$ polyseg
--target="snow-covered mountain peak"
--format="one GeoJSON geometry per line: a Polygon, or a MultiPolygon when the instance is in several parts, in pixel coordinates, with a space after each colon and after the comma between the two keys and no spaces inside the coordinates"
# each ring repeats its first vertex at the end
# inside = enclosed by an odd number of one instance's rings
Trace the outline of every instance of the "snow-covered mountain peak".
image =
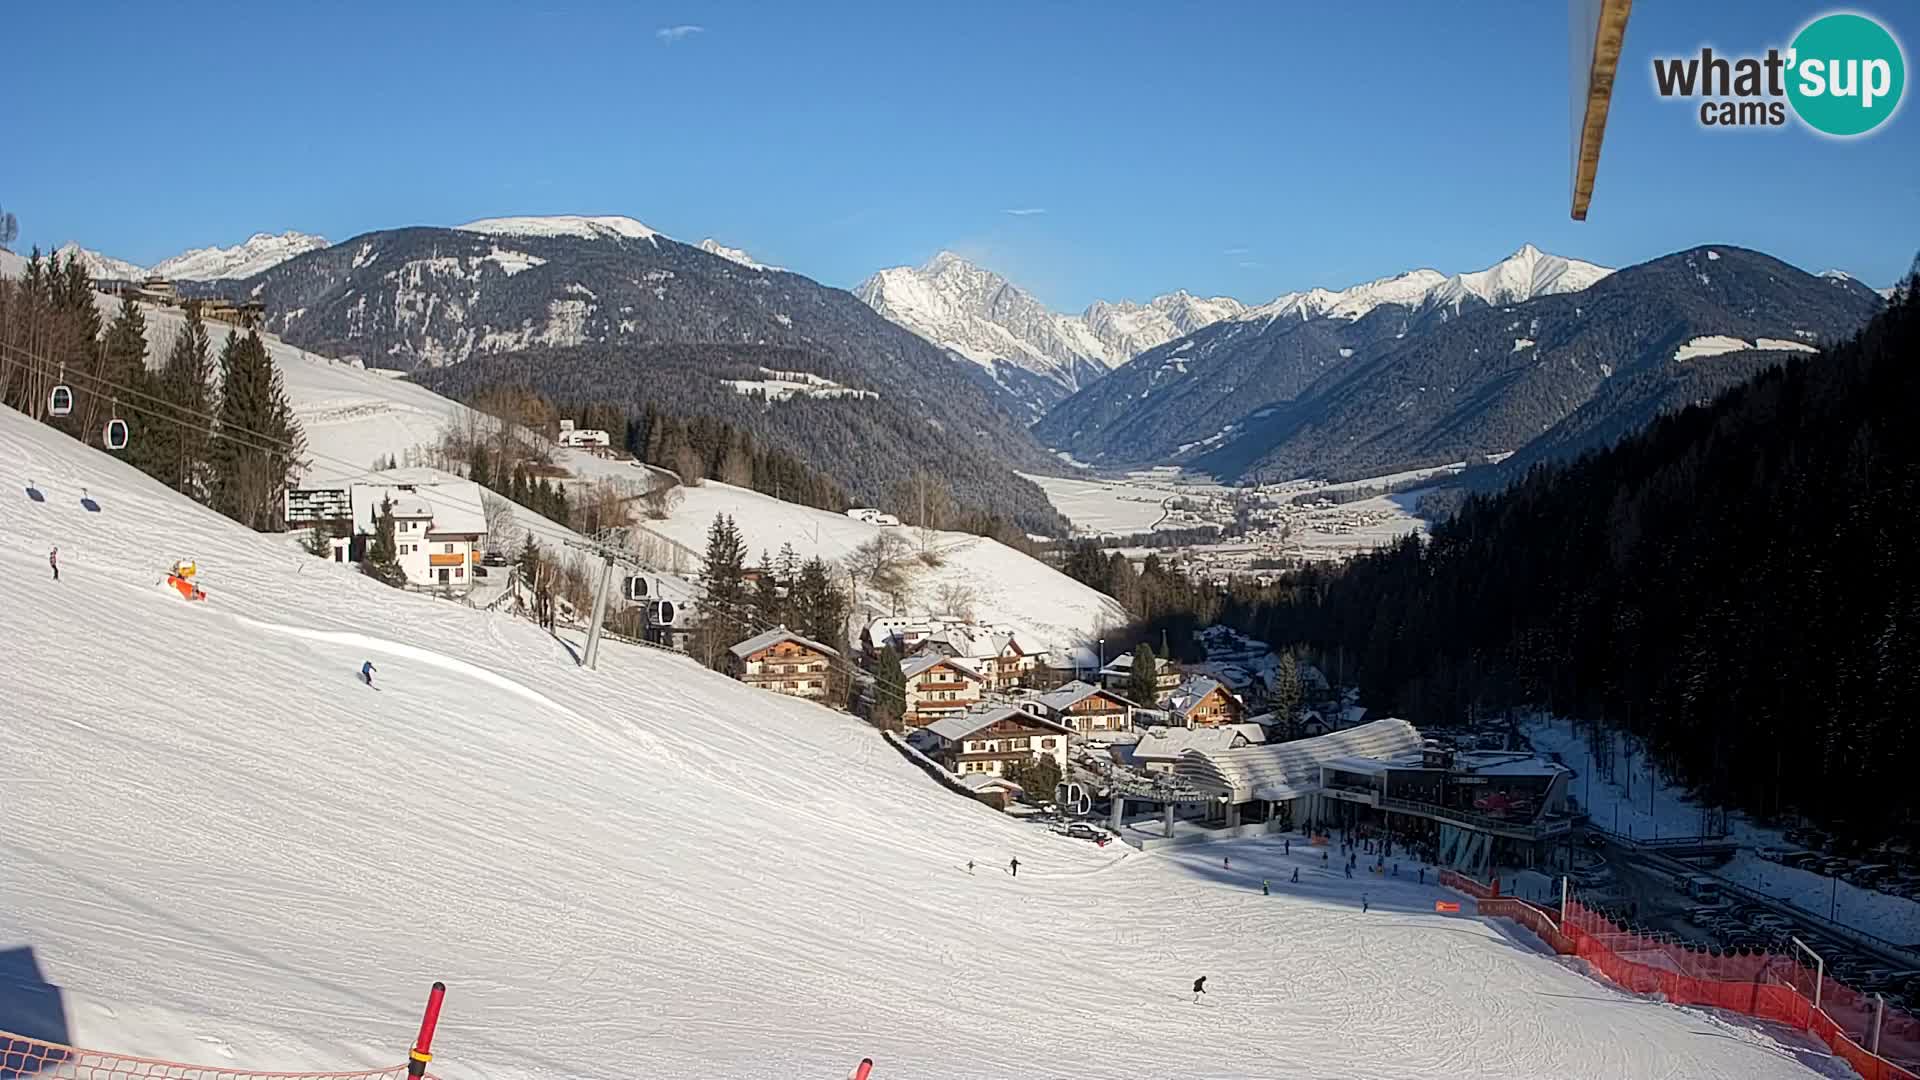
{"type": "Polygon", "coordinates": [[[483,219],[456,226],[457,230],[504,236],[572,237],[588,239],[622,238],[647,240],[656,244],[661,234],[633,218],[622,216],[551,215],[547,216],[518,216],[483,219]]]}
{"type": "Polygon", "coordinates": [[[701,250],[754,270],[779,270],[783,268],[769,266],[756,261],[743,249],[727,246],[710,237],[701,240],[697,247],[701,250]]]}
{"type": "Polygon", "coordinates": [[[213,246],[189,250],[156,265],[151,271],[166,277],[183,280],[213,280],[245,278],[264,271],[301,254],[331,246],[324,237],[290,230],[280,234],[257,233],[241,243],[230,247],[213,246]]]}
{"type": "Polygon", "coordinates": [[[78,257],[90,278],[97,280],[137,280],[147,275],[148,271],[139,265],[105,255],[99,252],[81,247],[76,243],[70,242],[56,249],[54,254],[64,261],[78,257]]]}
{"type": "Polygon", "coordinates": [[[1055,312],[1005,277],[944,249],[918,267],[896,267],[879,271],[856,288],[856,295],[885,317],[997,375],[999,365],[1010,364],[1053,384],[1060,391],[1071,391],[1146,350],[1240,312],[1245,307],[1230,297],[1197,298],[1183,291],[1155,297],[1146,303],[1096,301],[1077,316],[1055,312]]]}
{"type": "Polygon", "coordinates": [[[1581,291],[1611,273],[1610,268],[1546,253],[1529,243],[1507,258],[1481,271],[1455,275],[1430,298],[1433,304],[1457,306],[1469,294],[1495,306],[1520,302],[1539,296],[1581,291]]]}
{"type": "Polygon", "coordinates": [[[1287,317],[1303,320],[1324,317],[1357,320],[1383,304],[1416,309],[1447,306],[1457,309],[1470,297],[1490,305],[1517,303],[1538,296],[1581,291],[1612,272],[1609,268],[1545,253],[1529,242],[1506,258],[1484,270],[1446,275],[1427,267],[1336,291],[1319,288],[1285,294],[1238,316],[1245,321],[1267,321],[1287,317]]]}

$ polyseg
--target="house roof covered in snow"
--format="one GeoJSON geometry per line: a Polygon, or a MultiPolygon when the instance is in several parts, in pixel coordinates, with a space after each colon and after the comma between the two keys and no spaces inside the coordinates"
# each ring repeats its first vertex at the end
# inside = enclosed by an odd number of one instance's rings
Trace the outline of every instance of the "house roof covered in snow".
{"type": "Polygon", "coordinates": [[[834,657],[840,656],[837,650],[792,631],[781,625],[735,644],[729,650],[733,655],[743,658],[785,641],[793,641],[815,651],[834,657]]]}
{"type": "Polygon", "coordinates": [[[1043,727],[1070,735],[1069,729],[1055,722],[1018,708],[1001,705],[946,717],[926,726],[925,730],[949,742],[961,740],[1002,720],[1013,719],[1026,725],[1043,727]]]}
{"type": "Polygon", "coordinates": [[[1054,711],[1064,711],[1096,695],[1106,696],[1129,706],[1137,706],[1137,704],[1108,689],[1075,680],[1047,693],[1038,695],[1033,699],[1048,709],[1054,711]]]}
{"type": "Polygon", "coordinates": [[[1221,793],[1236,803],[1255,799],[1284,800],[1319,791],[1319,766],[1342,757],[1391,758],[1421,751],[1422,737],[1406,720],[1392,718],[1373,721],[1360,727],[1290,742],[1184,754],[1175,764],[1175,772],[1197,788],[1221,793]]]}
{"type": "Polygon", "coordinates": [[[949,665],[966,676],[980,681],[985,677],[976,669],[964,660],[947,656],[939,653],[923,653],[903,660],[901,666],[904,677],[910,679],[943,664],[949,665]]]}
{"type": "Polygon", "coordinates": [[[1224,690],[1220,682],[1210,676],[1196,675],[1183,682],[1173,693],[1168,701],[1168,710],[1173,715],[1184,719],[1215,690],[1224,690]]]}
{"type": "Polygon", "coordinates": [[[392,499],[396,518],[431,518],[428,536],[484,535],[488,532],[482,490],[475,482],[424,469],[403,469],[376,474],[382,483],[355,483],[350,486],[349,493],[355,531],[369,533],[373,532],[383,501],[392,499]]]}
{"type": "Polygon", "coordinates": [[[1212,728],[1154,728],[1145,733],[1134,746],[1130,756],[1137,762],[1174,762],[1189,750],[1220,751],[1263,743],[1265,736],[1256,730],[1257,737],[1251,739],[1242,724],[1212,728]]]}

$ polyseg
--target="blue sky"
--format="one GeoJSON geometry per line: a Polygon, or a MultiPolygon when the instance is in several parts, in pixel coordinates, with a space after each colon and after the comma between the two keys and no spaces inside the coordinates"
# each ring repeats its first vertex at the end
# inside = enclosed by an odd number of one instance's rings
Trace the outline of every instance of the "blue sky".
{"type": "MultiPolygon", "coordinates": [[[[1180,288],[1256,301],[1315,284],[1336,287],[1426,264],[1445,271],[1481,268],[1526,243],[1617,266],[1703,242],[1754,246],[1813,271],[1836,265],[1880,286],[1902,273],[1920,243],[1920,121],[1911,102],[1874,137],[1839,143],[1803,131],[1703,132],[1689,106],[1654,98],[1650,56],[1783,45],[1823,5],[1784,3],[1636,3],[1593,211],[1585,224],[1568,219],[1567,8],[1555,0],[1476,3],[962,4],[472,3],[459,4],[30,4],[9,12],[4,54],[10,105],[0,128],[0,204],[20,216],[21,246],[75,241],[138,262],[290,227],[340,240],[373,229],[523,213],[622,213],[691,243],[707,235],[840,287],[948,247],[1007,274],[1059,309],[1180,288]]],[[[1920,9],[1879,1],[1853,6],[1888,23],[1915,58],[1920,9]]]]}

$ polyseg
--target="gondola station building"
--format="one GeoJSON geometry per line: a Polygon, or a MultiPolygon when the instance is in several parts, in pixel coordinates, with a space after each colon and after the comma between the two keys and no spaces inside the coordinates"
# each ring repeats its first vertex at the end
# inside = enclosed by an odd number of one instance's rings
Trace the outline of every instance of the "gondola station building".
{"type": "Polygon", "coordinates": [[[1425,853],[1434,863],[1481,875],[1492,865],[1533,866],[1545,863],[1552,846],[1567,841],[1573,824],[1567,801],[1571,772],[1562,765],[1516,752],[1454,752],[1426,739],[1405,719],[1384,719],[1325,735],[1275,744],[1189,749],[1180,755],[1162,782],[1124,790],[1113,800],[1112,823],[1122,834],[1147,835],[1157,828],[1162,840],[1255,834],[1296,829],[1372,831],[1425,853]],[[1150,806],[1159,822],[1121,828],[1125,814],[1150,806]]]}

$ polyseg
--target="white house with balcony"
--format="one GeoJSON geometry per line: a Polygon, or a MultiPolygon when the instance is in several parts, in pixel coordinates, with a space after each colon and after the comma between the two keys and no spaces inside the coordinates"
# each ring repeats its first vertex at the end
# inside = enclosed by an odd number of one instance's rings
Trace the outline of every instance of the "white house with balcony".
{"type": "Polygon", "coordinates": [[[391,502],[396,556],[410,586],[465,593],[473,587],[476,567],[488,533],[481,487],[474,482],[430,469],[399,469],[377,474],[384,483],[354,483],[350,489],[355,551],[361,558],[376,532],[382,505],[391,502]]]}

